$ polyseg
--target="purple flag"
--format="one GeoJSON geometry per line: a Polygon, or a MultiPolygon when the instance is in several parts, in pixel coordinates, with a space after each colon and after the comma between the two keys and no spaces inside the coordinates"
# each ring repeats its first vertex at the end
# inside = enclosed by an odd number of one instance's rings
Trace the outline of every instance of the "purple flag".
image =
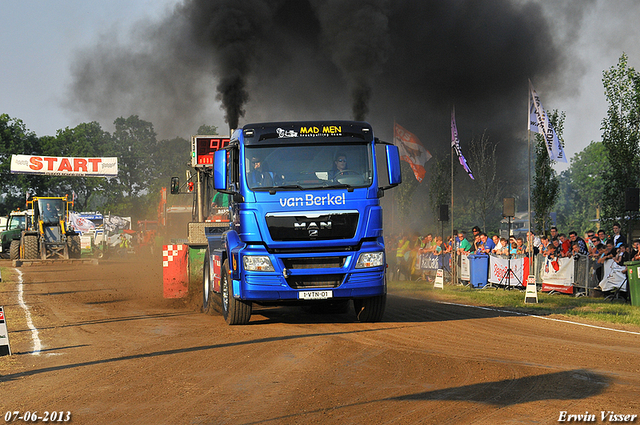
{"type": "Polygon", "coordinates": [[[468,174],[471,179],[475,180],[465,158],[462,153],[459,141],[457,128],[455,120],[455,111],[453,108],[451,116],[451,131],[452,139],[451,146],[455,151],[458,157],[460,163],[468,174]]]}

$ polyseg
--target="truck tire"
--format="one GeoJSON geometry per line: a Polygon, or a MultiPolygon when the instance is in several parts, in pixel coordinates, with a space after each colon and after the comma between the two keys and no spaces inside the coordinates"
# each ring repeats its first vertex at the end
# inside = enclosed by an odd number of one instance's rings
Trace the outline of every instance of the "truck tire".
{"type": "Polygon", "coordinates": [[[205,258],[203,268],[203,285],[202,289],[203,293],[203,302],[202,311],[207,314],[212,315],[216,312],[216,301],[217,299],[219,304],[219,299],[216,295],[213,290],[213,279],[210,268],[209,263],[209,256],[208,251],[205,255],[205,258]]]}
{"type": "Polygon", "coordinates": [[[69,256],[69,258],[76,259],[81,258],[81,240],[80,235],[74,234],[76,235],[71,235],[67,237],[67,245],[69,256]]]}
{"type": "Polygon", "coordinates": [[[12,240],[10,244],[10,260],[15,260],[19,259],[20,253],[20,241],[18,240],[12,240]]]}
{"type": "Polygon", "coordinates": [[[386,294],[383,295],[360,299],[354,299],[354,308],[357,316],[357,320],[361,322],[377,322],[381,320],[384,314],[386,303],[386,294]]]}
{"type": "Polygon", "coordinates": [[[221,271],[221,277],[220,281],[222,304],[222,311],[226,322],[230,325],[243,325],[249,322],[252,311],[252,304],[248,301],[239,300],[233,297],[233,291],[229,276],[229,272],[228,259],[226,259],[223,264],[221,271]]]}
{"type": "Polygon", "coordinates": [[[24,235],[24,259],[39,259],[39,252],[38,239],[36,235],[24,235]]]}

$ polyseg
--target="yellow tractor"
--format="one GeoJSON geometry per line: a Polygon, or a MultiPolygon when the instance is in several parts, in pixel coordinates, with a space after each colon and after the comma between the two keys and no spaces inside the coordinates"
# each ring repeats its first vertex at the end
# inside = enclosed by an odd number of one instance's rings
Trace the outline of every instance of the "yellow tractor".
{"type": "Polygon", "coordinates": [[[68,200],[68,195],[63,197],[35,197],[27,201],[27,208],[33,210],[33,218],[26,229],[22,231],[20,238],[19,258],[24,259],[59,259],[80,258],[81,251],[80,234],[68,226],[69,216],[69,205],[73,202],[68,200]]]}

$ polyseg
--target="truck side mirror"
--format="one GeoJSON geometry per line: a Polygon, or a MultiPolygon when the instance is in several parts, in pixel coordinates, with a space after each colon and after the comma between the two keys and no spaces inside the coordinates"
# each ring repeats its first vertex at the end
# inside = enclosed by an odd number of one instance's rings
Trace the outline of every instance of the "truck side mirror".
{"type": "Polygon", "coordinates": [[[400,161],[400,157],[398,147],[394,145],[387,145],[385,146],[387,165],[387,170],[389,182],[390,187],[394,187],[402,183],[402,177],[400,161]]]}
{"type": "Polygon", "coordinates": [[[213,169],[214,181],[214,189],[219,191],[223,191],[227,190],[227,177],[228,179],[227,170],[227,150],[219,150],[214,153],[214,165],[213,169]]]}
{"type": "Polygon", "coordinates": [[[179,178],[177,177],[171,177],[171,181],[170,192],[172,194],[179,194],[180,185],[179,178]]]}

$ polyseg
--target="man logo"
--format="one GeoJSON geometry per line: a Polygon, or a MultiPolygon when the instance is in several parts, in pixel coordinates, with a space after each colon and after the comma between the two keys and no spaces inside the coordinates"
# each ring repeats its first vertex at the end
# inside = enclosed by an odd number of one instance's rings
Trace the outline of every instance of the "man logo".
{"type": "Polygon", "coordinates": [[[309,222],[308,224],[305,222],[294,223],[294,230],[308,230],[309,237],[318,237],[318,231],[321,229],[325,229],[329,230],[332,228],[332,224],[329,220],[328,222],[319,222],[319,224],[315,222],[309,222]]]}

